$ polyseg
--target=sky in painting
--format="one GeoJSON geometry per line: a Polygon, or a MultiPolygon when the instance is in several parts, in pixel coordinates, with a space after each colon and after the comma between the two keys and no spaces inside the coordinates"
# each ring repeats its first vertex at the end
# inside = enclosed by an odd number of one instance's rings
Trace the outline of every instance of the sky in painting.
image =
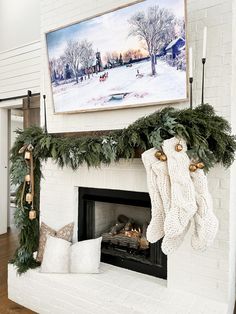
{"type": "Polygon", "coordinates": [[[86,39],[92,42],[95,51],[100,51],[102,55],[109,51],[109,52],[113,51],[122,52],[129,49],[142,49],[142,43],[140,43],[137,37],[129,36],[129,32],[130,26],[128,21],[132,15],[138,11],[145,10],[150,6],[157,5],[171,10],[177,17],[182,18],[184,17],[184,0],[146,0],[139,3],[93,18],[87,20],[47,34],[47,42],[49,59],[60,57],[63,53],[67,44],[68,40],[74,40],[79,41],[86,39]]]}

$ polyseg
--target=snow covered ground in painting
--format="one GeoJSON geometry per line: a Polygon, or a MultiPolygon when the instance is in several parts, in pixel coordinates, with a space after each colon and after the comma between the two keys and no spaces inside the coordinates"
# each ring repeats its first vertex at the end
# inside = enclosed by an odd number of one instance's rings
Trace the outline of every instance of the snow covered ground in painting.
{"type": "Polygon", "coordinates": [[[55,112],[68,112],[78,110],[101,109],[120,107],[126,105],[135,105],[161,102],[162,101],[168,101],[186,98],[186,73],[168,65],[163,61],[158,60],[156,67],[157,74],[154,78],[150,75],[151,69],[150,61],[145,61],[134,64],[130,67],[123,66],[107,70],[108,74],[108,78],[103,82],[99,82],[99,78],[102,73],[94,74],[89,80],[85,80],[77,84],[73,83],[65,84],[53,87],[53,94],[54,98],[55,112]],[[111,95],[119,93],[128,93],[122,100],[114,100],[111,95]],[[137,71],[144,76],[136,78],[137,71]]]}

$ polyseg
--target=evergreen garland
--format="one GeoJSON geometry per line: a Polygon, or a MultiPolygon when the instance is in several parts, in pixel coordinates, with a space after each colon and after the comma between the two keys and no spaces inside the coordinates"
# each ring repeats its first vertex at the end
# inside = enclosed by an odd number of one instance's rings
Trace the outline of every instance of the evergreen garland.
{"type": "Polygon", "coordinates": [[[236,137],[231,134],[231,129],[229,123],[223,118],[215,114],[214,110],[210,105],[204,104],[192,109],[177,110],[169,107],[156,112],[148,116],[139,119],[125,129],[112,131],[107,136],[98,136],[76,137],[72,138],[64,137],[58,137],[49,134],[45,134],[41,128],[37,127],[32,127],[20,132],[19,129],[17,138],[11,153],[11,179],[12,183],[18,186],[16,197],[15,223],[20,232],[20,245],[16,252],[12,262],[15,264],[20,274],[27,271],[30,268],[36,268],[38,264],[33,257],[33,252],[37,250],[39,237],[38,215],[36,220],[29,220],[28,215],[30,208],[24,200],[22,209],[21,196],[25,178],[28,170],[24,158],[19,152],[20,148],[26,144],[32,144],[34,147],[33,154],[35,165],[34,173],[35,177],[35,208],[39,214],[39,200],[41,169],[41,162],[51,158],[61,167],[68,166],[75,170],[84,162],[89,166],[99,167],[102,164],[108,164],[121,158],[129,159],[135,157],[135,153],[139,150],[144,151],[152,147],[160,149],[163,141],[174,136],[177,136],[186,140],[188,147],[187,153],[191,158],[202,161],[205,165],[206,172],[217,163],[221,163],[224,167],[228,167],[234,162],[234,155],[236,148],[236,137]]]}

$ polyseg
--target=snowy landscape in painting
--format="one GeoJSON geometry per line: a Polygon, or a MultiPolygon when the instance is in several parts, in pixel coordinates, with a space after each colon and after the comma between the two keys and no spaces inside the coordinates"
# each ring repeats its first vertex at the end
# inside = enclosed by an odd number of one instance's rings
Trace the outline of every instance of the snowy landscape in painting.
{"type": "Polygon", "coordinates": [[[46,34],[53,97],[55,112],[59,113],[68,112],[117,108],[127,106],[141,106],[152,103],[169,102],[186,98],[186,76],[185,31],[184,0],[147,0],[142,2],[84,21],[50,33],[46,34]]]}

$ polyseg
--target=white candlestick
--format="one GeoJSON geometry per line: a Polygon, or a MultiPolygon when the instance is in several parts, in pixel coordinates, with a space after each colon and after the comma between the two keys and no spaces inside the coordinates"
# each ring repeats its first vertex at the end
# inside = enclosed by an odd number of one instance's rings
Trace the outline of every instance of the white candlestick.
{"type": "Polygon", "coordinates": [[[192,51],[192,47],[190,47],[189,50],[189,77],[192,78],[193,76],[193,62],[192,51]]]}
{"type": "Polygon", "coordinates": [[[203,32],[203,53],[202,58],[206,58],[206,54],[207,40],[207,28],[205,25],[203,32]]]}

